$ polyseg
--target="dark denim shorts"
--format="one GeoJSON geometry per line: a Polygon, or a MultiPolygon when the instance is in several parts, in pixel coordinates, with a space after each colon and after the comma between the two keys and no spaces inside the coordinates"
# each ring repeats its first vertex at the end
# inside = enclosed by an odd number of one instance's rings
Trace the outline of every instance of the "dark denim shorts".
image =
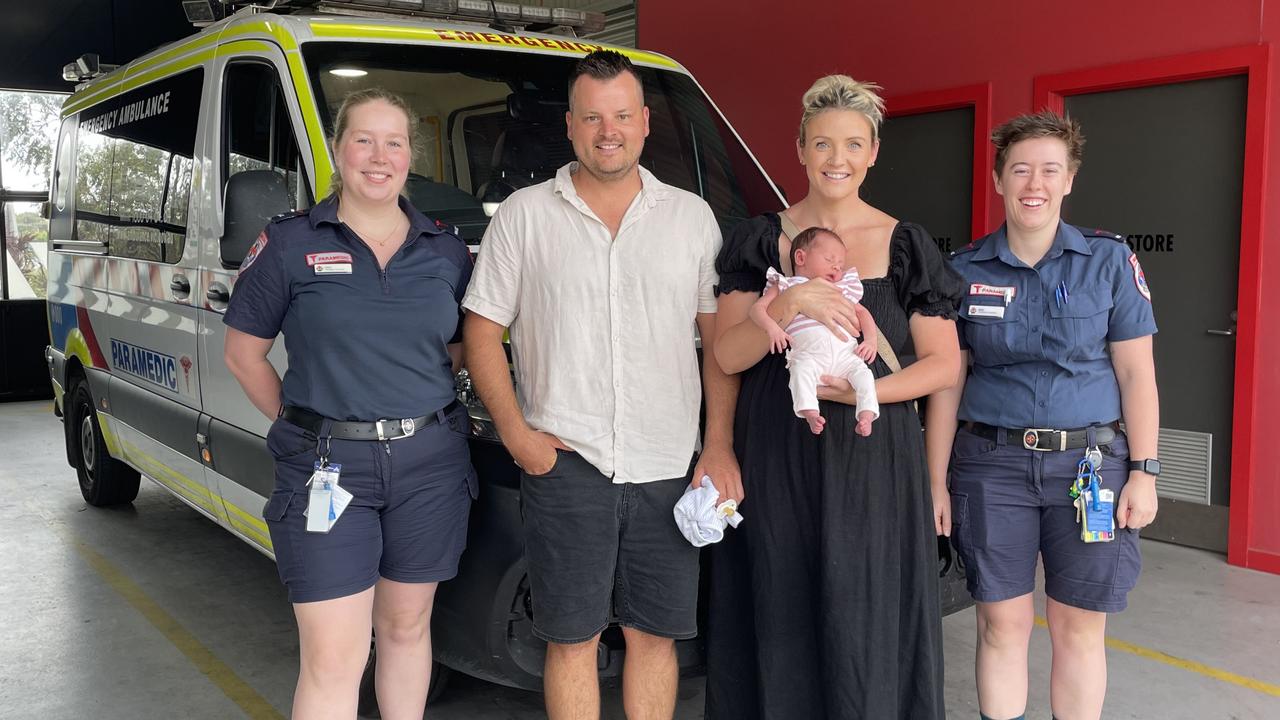
{"type": "Polygon", "coordinates": [[[408,438],[385,442],[332,440],[329,462],[342,464],[339,484],[355,496],[329,533],[308,533],[303,513],[309,501],[308,481],[318,458],[318,437],[282,419],[276,420],[267,435],[267,447],[275,458],[276,486],[264,509],[280,576],[293,603],[327,600],[351,595],[372,587],[380,577],[404,583],[430,583],[454,578],[466,540],[468,521],[475,483],[467,442],[469,429],[465,410],[458,410],[443,423],[433,423],[408,438]]]}
{"type": "MultiPolygon", "coordinates": [[[[1001,445],[961,429],[956,436],[951,460],[949,481],[952,507],[952,542],[964,562],[969,593],[979,602],[995,602],[1020,596],[1034,591],[1037,555],[1043,559],[1046,595],[1063,604],[1094,611],[1115,612],[1125,609],[1128,592],[1135,586],[1142,566],[1136,530],[1118,528],[1114,541],[1087,544],[1081,540],[1073,501],[1068,494],[1084,450],[1037,452],[1015,445],[1001,445]]],[[[1117,505],[1127,478],[1128,442],[1122,433],[1103,449],[1102,487],[1115,491],[1117,505]]]]}
{"type": "Polygon", "coordinates": [[[662,638],[687,639],[697,635],[698,551],[678,532],[672,509],[689,484],[687,477],[643,483],[614,483],[576,453],[560,451],[550,472],[539,476],[521,475],[525,547],[533,609],[533,633],[546,641],[569,644],[590,640],[612,621],[662,638]]]}

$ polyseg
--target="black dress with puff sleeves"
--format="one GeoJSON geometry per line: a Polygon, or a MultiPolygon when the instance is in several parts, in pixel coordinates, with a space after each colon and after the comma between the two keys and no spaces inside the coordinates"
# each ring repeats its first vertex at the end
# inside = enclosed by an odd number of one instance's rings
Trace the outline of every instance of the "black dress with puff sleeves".
{"type": "MultiPolygon", "coordinates": [[[[816,437],[793,411],[784,356],[770,354],[742,374],[734,427],[734,444],[746,493],[743,524],[712,549],[708,629],[707,720],[834,720],[944,717],[942,643],[937,568],[937,546],[920,421],[912,402],[884,404],[868,438],[855,435],[855,407],[824,401],[820,409],[828,424],[816,437]]],[[[963,287],[926,231],[918,225],[902,222],[892,232],[888,275],[863,279],[863,304],[900,358],[910,350],[909,318],[914,314],[955,318],[963,287]]],[[[729,234],[717,262],[719,293],[763,291],[767,267],[780,268],[778,241],[782,228],[776,213],[745,220],[729,234]]],[[[877,378],[891,373],[879,356],[870,366],[877,378]]]]}

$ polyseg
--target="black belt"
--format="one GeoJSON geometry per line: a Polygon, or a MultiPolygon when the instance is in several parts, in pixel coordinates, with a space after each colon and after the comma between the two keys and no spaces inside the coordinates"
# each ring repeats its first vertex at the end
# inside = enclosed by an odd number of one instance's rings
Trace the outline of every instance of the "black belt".
{"type": "MultiPolygon", "coordinates": [[[[412,436],[418,431],[437,422],[443,422],[446,417],[462,406],[455,400],[444,408],[432,414],[414,418],[383,420],[372,422],[330,421],[327,436],[334,439],[372,441],[403,439],[412,436]]],[[[292,424],[319,436],[326,420],[324,416],[303,408],[292,406],[287,406],[282,409],[281,417],[292,424]]]]}
{"type": "MultiPolygon", "coordinates": [[[[977,436],[1005,445],[1020,445],[1026,449],[1046,452],[1085,448],[1089,445],[1087,437],[1089,428],[1063,430],[1036,428],[1015,429],[998,427],[976,422],[969,422],[964,425],[965,429],[977,436]]],[[[1101,445],[1107,444],[1114,440],[1118,432],[1118,424],[1114,422],[1109,424],[1092,426],[1095,444],[1101,445]]]]}

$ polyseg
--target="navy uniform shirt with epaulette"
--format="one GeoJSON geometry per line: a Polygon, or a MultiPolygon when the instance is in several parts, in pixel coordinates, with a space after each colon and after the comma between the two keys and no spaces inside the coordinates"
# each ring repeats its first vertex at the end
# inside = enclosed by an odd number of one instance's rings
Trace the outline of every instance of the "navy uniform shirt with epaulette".
{"type": "Polygon", "coordinates": [[[370,248],[337,218],[337,201],[330,197],[306,211],[285,214],[271,221],[242,263],[223,322],[231,327],[260,338],[274,338],[283,331],[289,365],[281,387],[284,405],[303,407],[336,420],[369,421],[423,416],[448,405],[456,397],[447,344],[461,341],[461,302],[473,268],[469,253],[454,229],[428,219],[401,197],[398,203],[410,222],[407,240],[382,270],[370,248]]]}
{"type": "Polygon", "coordinates": [[[1119,236],[1103,231],[1085,230],[1060,222],[1052,247],[1033,269],[1010,252],[1005,226],[952,255],[952,265],[968,284],[959,312],[959,334],[962,347],[971,352],[972,366],[959,409],[959,419],[1003,427],[1069,429],[1112,422],[1121,418],[1119,389],[1107,344],[1155,334],[1156,330],[1149,290],[1139,262],[1119,236]]]}

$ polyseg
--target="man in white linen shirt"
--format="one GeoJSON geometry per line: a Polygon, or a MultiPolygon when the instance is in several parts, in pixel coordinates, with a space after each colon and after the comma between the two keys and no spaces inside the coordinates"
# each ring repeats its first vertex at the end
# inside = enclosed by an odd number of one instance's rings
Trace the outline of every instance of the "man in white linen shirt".
{"type": "Polygon", "coordinates": [[[578,161],[561,168],[553,180],[514,192],[499,208],[487,230],[467,294],[463,345],[473,382],[509,452],[523,471],[521,495],[535,634],[548,641],[543,683],[550,720],[600,717],[596,646],[614,608],[626,639],[623,700],[628,719],[670,719],[674,713],[678,673],[674,640],[695,637],[699,553],[678,533],[671,510],[690,481],[688,472],[695,449],[702,384],[707,392],[707,435],[693,478],[711,475],[725,496],[741,500],[742,486],[731,443],[736,379],[725,376],[713,360],[715,259],[722,238],[710,208],[698,196],[664,184],[637,164],[649,129],[641,78],[625,55],[597,50],[579,62],[569,80],[568,134],[578,161]],[[514,390],[501,340],[509,328],[516,379],[514,390]],[[706,359],[700,383],[694,336],[696,322],[706,359]]]}

